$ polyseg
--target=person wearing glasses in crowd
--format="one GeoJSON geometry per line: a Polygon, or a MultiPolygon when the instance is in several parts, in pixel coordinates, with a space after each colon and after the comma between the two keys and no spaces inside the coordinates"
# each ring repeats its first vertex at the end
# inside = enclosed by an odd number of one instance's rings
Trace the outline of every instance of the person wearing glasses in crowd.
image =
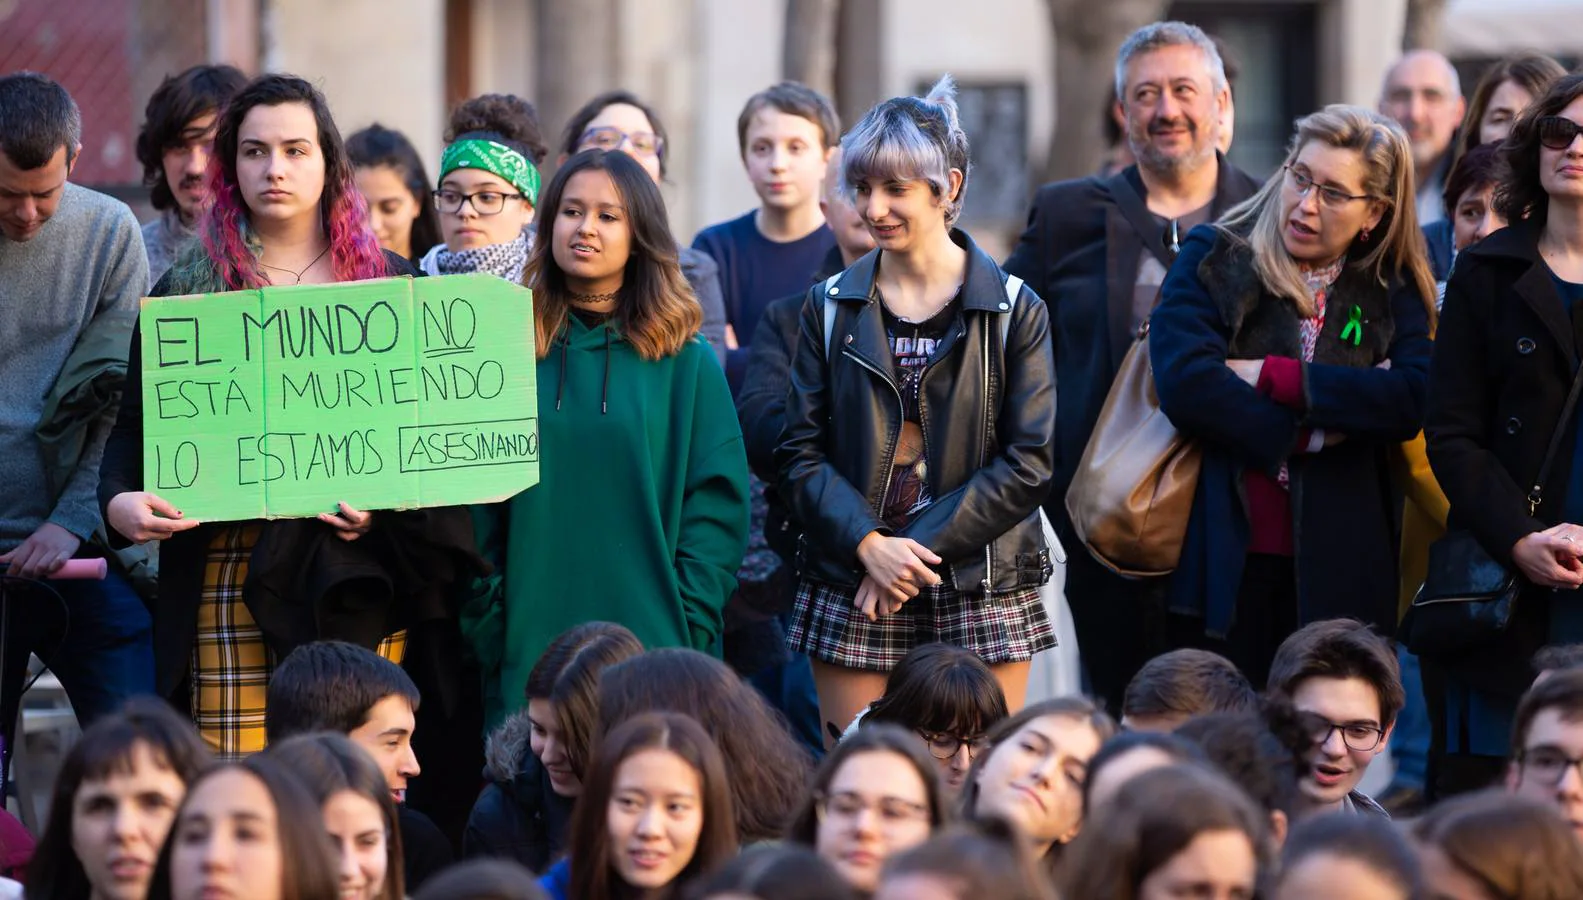
{"type": "MultiPolygon", "coordinates": [[[[588,149],[621,150],[639,162],[657,185],[664,186],[667,176],[667,162],[671,149],[668,132],[655,109],[625,89],[601,93],[590,100],[571,117],[562,136],[558,165],[577,153],[588,149]]],[[[717,265],[706,253],[678,244],[678,255],[683,275],[691,287],[704,315],[700,333],[708,342],[723,366],[725,362],[727,321],[717,265]]]]}
{"type": "Polygon", "coordinates": [[[1510,743],[1510,755],[1505,774],[1505,786],[1512,792],[1554,807],[1566,820],[1579,839],[1583,841],[1583,672],[1563,671],[1540,681],[1523,696],[1516,709],[1510,743]]]}
{"type": "Polygon", "coordinates": [[[1389,817],[1385,810],[1357,789],[1373,759],[1383,751],[1405,700],[1397,658],[1389,642],[1358,620],[1334,619],[1312,623],[1296,631],[1280,645],[1272,664],[1266,692],[1291,703],[1313,741],[1299,785],[1300,796],[1295,815],[1300,819],[1327,812],[1346,812],[1389,817]]]}
{"type": "Polygon", "coordinates": [[[1523,112],[1501,149],[1501,182],[1495,190],[1495,210],[1510,223],[1460,254],[1447,287],[1431,378],[1432,390],[1425,429],[1430,463],[1450,505],[1448,526],[1468,528],[1487,553],[1520,572],[1525,586],[1503,635],[1469,651],[1435,661],[1446,678],[1446,713],[1488,720],[1439,772],[1442,792],[1482,786],[1500,775],[1507,746],[1501,736],[1531,679],[1530,658],[1542,645],[1574,643],[1583,637],[1583,611],[1574,594],[1583,577],[1583,445],[1558,455],[1534,505],[1528,499],[1554,428],[1568,429],[1562,448],[1573,448],[1577,421],[1559,422],[1579,358],[1572,318],[1583,295],[1583,81],[1581,75],[1564,76],[1523,112]]]}
{"type": "Polygon", "coordinates": [[[442,154],[438,188],[432,194],[444,241],[425,253],[417,266],[428,275],[486,272],[520,284],[532,240],[529,226],[533,222],[540,184],[539,166],[548,153],[533,105],[513,95],[488,94],[465,101],[452,114],[445,137],[448,144],[442,154]]]}
{"type": "Polygon", "coordinates": [[[889,675],[884,695],[869,706],[858,722],[864,727],[890,722],[918,735],[936,762],[943,788],[952,800],[960,792],[973,759],[987,746],[987,731],[1009,715],[1003,691],[988,666],[973,652],[951,645],[937,642],[922,645],[909,652],[889,675]]]}
{"type": "Polygon", "coordinates": [[[933,764],[915,736],[892,724],[867,727],[835,746],[815,774],[809,795],[786,833],[787,842],[809,846],[831,863],[860,895],[867,897],[877,889],[886,859],[923,843],[949,820],[948,802],[933,764]]]}
{"type": "Polygon", "coordinates": [[[1255,195],[1216,224],[1193,229],[1166,279],[1148,334],[1160,407],[1182,434],[1203,447],[1202,466],[1179,564],[1168,589],[1171,610],[1192,610],[1191,616],[1172,616],[1176,642],[1221,652],[1257,685],[1268,675],[1274,646],[1303,623],[1347,615],[1390,629],[1396,623],[1396,498],[1387,472],[1389,448],[1415,436],[1423,418],[1436,288],[1423,249],[1413,198],[1412,151],[1399,125],[1360,107],[1333,105],[1299,120],[1284,166],[1255,195]]]}

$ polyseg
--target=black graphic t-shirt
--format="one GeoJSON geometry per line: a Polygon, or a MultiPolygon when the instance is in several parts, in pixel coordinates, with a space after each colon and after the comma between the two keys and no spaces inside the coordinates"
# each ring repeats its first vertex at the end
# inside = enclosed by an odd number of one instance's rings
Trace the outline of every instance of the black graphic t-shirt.
{"type": "Polygon", "coordinates": [[[927,458],[919,412],[919,388],[923,374],[935,360],[938,347],[955,320],[961,303],[959,295],[927,321],[911,322],[896,316],[882,303],[883,318],[893,357],[894,375],[901,394],[904,422],[896,450],[892,476],[882,508],[882,517],[889,528],[900,529],[932,501],[927,478],[927,458]]]}

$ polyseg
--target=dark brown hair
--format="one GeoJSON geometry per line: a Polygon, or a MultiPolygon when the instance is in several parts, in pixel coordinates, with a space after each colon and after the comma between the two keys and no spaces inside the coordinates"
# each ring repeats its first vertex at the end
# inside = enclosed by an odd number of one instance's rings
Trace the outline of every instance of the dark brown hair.
{"type": "Polygon", "coordinates": [[[560,215],[563,195],[570,178],[584,171],[604,171],[611,177],[622,199],[631,236],[630,252],[614,315],[620,333],[643,359],[653,361],[677,354],[698,333],[703,313],[679,265],[679,254],[660,191],[642,165],[624,152],[590,149],[576,154],[558,169],[541,196],[544,218],[524,271],[523,283],[533,291],[533,308],[538,359],[546,357],[568,323],[570,290],[553,253],[555,223],[560,215]]]}
{"type": "Polygon", "coordinates": [[[339,880],[336,852],[323,826],[322,813],[303,783],[273,759],[257,754],[240,762],[224,764],[208,770],[190,784],[186,799],[177,814],[171,833],[161,852],[149,893],[150,900],[168,900],[172,895],[172,857],[174,848],[180,843],[182,819],[195,793],[204,782],[226,772],[242,772],[259,781],[270,796],[274,808],[281,861],[281,900],[319,900],[337,896],[339,880]]]}
{"type": "Polygon", "coordinates": [[[1550,898],[1583,897],[1583,845],[1554,806],[1495,789],[1455,797],[1434,807],[1414,824],[1412,834],[1417,841],[1439,849],[1454,868],[1483,887],[1490,896],[1518,900],[1546,900],[1550,898]]]}
{"type": "Polygon", "coordinates": [[[1272,694],[1290,700],[1303,681],[1316,677],[1341,679],[1358,678],[1370,684],[1377,694],[1381,714],[1380,728],[1389,729],[1405,703],[1405,693],[1401,680],[1398,660],[1388,641],[1358,619],[1336,618],[1310,623],[1288,636],[1278,648],[1272,661],[1266,690],[1272,694]]]}
{"type": "Polygon", "coordinates": [[[753,117],[763,109],[772,108],[782,113],[807,119],[820,129],[823,148],[827,150],[836,146],[842,136],[839,116],[830,100],[821,93],[799,82],[784,81],[750,96],[739,115],[737,126],[740,154],[745,158],[748,149],[747,136],[753,117]]]}
{"type": "Polygon", "coordinates": [[[1421,867],[1411,845],[1398,826],[1385,817],[1345,812],[1333,812],[1302,820],[1292,831],[1282,850],[1281,868],[1283,879],[1311,857],[1331,857],[1359,862],[1398,888],[1402,897],[1411,899],[1423,896],[1421,867]]]}
{"type": "Polygon", "coordinates": [[[473,858],[448,867],[428,879],[416,893],[413,900],[548,900],[548,895],[538,886],[537,877],[521,864],[511,860],[495,858],[473,858]]]}
{"type": "Polygon", "coordinates": [[[1125,783],[1112,803],[1097,810],[1068,848],[1060,878],[1061,897],[1131,900],[1147,877],[1187,847],[1201,833],[1234,829],[1247,837],[1262,870],[1269,864],[1268,819],[1237,786],[1225,777],[1200,765],[1180,764],[1148,771],[1125,783]]]}
{"type": "Polygon", "coordinates": [[[633,633],[624,626],[612,622],[594,621],[574,626],[553,639],[530,670],[525,689],[526,699],[549,700],[556,682],[571,660],[583,652],[585,648],[607,641],[636,644],[638,653],[643,651],[641,644],[633,633]]]}
{"type": "Polygon", "coordinates": [[[924,843],[886,860],[881,881],[912,874],[929,874],[948,883],[956,900],[1053,900],[1055,893],[1048,877],[1035,863],[1020,836],[1003,820],[991,818],[982,821],[953,824],[924,843]]]}
{"type": "Polygon", "coordinates": [[[660,648],[608,668],[600,679],[598,704],[601,734],[608,734],[620,723],[641,713],[662,709],[686,714],[700,723],[718,741],[730,779],[740,840],[745,844],[778,838],[798,803],[803,799],[811,763],[807,752],[793,738],[783,717],[751,686],[720,660],[690,649],[660,648]]]}
{"type": "Polygon", "coordinates": [[[1547,671],[1554,672],[1583,668],[1583,643],[1571,643],[1567,644],[1551,645],[1542,648],[1534,655],[1532,666],[1536,674],[1547,671]]]}
{"type": "Polygon", "coordinates": [[[452,112],[443,139],[447,145],[466,139],[479,139],[497,142],[517,151],[537,167],[542,164],[548,153],[537,111],[531,102],[510,94],[486,94],[463,101],[452,112]]]}
{"type": "Polygon", "coordinates": [[[937,768],[916,736],[893,725],[876,725],[861,729],[855,734],[842,740],[829,752],[821,763],[799,809],[786,829],[785,838],[789,841],[811,847],[816,846],[819,821],[817,806],[819,797],[827,792],[843,765],[854,757],[868,753],[890,753],[900,756],[915,770],[925,787],[931,831],[939,828],[952,818],[940,781],[937,768]]]}
{"type": "Polygon", "coordinates": [[[599,684],[601,675],[607,668],[642,654],[645,649],[633,633],[621,626],[604,623],[592,623],[606,626],[581,643],[566,661],[555,681],[548,697],[565,746],[568,767],[581,779],[587,772],[600,726],[599,705],[599,684]]]}
{"type": "Polygon", "coordinates": [[[1481,190],[1496,184],[1499,179],[1499,144],[1489,143],[1471,147],[1453,165],[1446,179],[1442,194],[1443,207],[1448,218],[1454,219],[1456,207],[1463,195],[1471,190],[1481,190]]]}
{"type": "Polygon", "coordinates": [[[154,763],[176,774],[184,783],[190,783],[213,762],[209,751],[189,721],[183,718],[164,702],[150,696],[131,699],[117,712],[96,721],[82,735],[67,754],[54,784],[48,822],[27,870],[26,897],[53,900],[90,897],[92,888],[72,844],[75,796],[84,782],[104,780],[116,774],[132,774],[134,755],[139,746],[146,748],[154,763]]]}
{"type": "Polygon", "coordinates": [[[272,673],[266,691],[265,731],[269,741],[274,742],[296,735],[321,731],[332,731],[347,734],[366,724],[373,707],[389,696],[400,696],[417,712],[420,699],[419,690],[403,668],[367,648],[344,641],[323,640],[300,645],[284,657],[272,673]]]}
{"type": "Polygon", "coordinates": [[[1556,709],[1564,720],[1571,722],[1583,721],[1583,670],[1563,670],[1557,672],[1531,687],[1519,701],[1514,717],[1510,751],[1514,759],[1518,758],[1525,750],[1528,735],[1534,720],[1540,712],[1550,709],[1556,709]]]}
{"type": "Polygon", "coordinates": [[[1485,71],[1469,99],[1456,150],[1459,156],[1470,151],[1480,143],[1480,124],[1488,108],[1495,91],[1506,81],[1514,81],[1535,99],[1543,95],[1550,85],[1567,74],[1566,69],[1549,56],[1535,53],[1525,53],[1504,58],[1494,63],[1485,71]]]}
{"type": "Polygon", "coordinates": [[[398,176],[417,204],[419,212],[412,222],[410,244],[412,258],[417,259],[444,240],[435,207],[430,201],[430,185],[422,158],[406,136],[399,131],[385,127],[377,122],[348,136],[346,143],[347,153],[355,169],[389,168],[398,176]]]}
{"type": "Polygon", "coordinates": [[[778,842],[749,848],[703,881],[694,884],[689,892],[689,900],[705,900],[724,895],[735,897],[746,895],[759,900],[858,900],[855,890],[828,861],[811,849],[800,845],[778,842]]]}
{"type": "Polygon", "coordinates": [[[1510,223],[1529,220],[1542,227],[1547,220],[1549,197],[1541,182],[1539,160],[1542,147],[1539,138],[1539,119],[1558,114],[1583,94],[1583,73],[1559,78],[1519,116],[1510,134],[1500,147],[1500,183],[1495,192],[1495,209],[1510,223]]]}
{"type": "Polygon", "coordinates": [[[1267,811],[1279,811],[1292,818],[1298,802],[1300,777],[1307,769],[1307,753],[1314,743],[1310,732],[1290,703],[1275,697],[1265,703],[1263,712],[1217,713],[1192,719],[1176,730],[1173,735],[1193,742],[1200,746],[1209,765],[1227,775],[1267,811]]]}
{"type": "Polygon", "coordinates": [[[397,811],[385,778],[378,765],[364,749],[342,734],[329,731],[296,736],[269,746],[265,754],[298,778],[322,808],[339,792],[349,791],[369,800],[379,809],[385,830],[387,866],[383,889],[380,894],[381,900],[401,900],[405,898],[403,849],[397,811]]]}
{"type": "Polygon", "coordinates": [[[143,169],[143,183],[151,188],[151,204],[157,211],[177,208],[175,198],[164,172],[164,155],[166,151],[183,147],[186,141],[184,134],[192,122],[204,116],[218,113],[247,82],[246,75],[231,65],[196,65],[174,76],[167,76],[150,97],[145,109],[145,118],[135,142],[135,154],[143,169]]]}
{"type": "Polygon", "coordinates": [[[657,156],[661,178],[666,177],[668,156],[670,150],[668,133],[656,110],[628,90],[614,90],[599,94],[586,103],[570,118],[562,135],[560,152],[569,157],[577,153],[582,137],[590,122],[611,105],[627,105],[638,109],[648,119],[651,130],[658,140],[657,156]]]}
{"type": "Polygon", "coordinates": [[[1123,716],[1185,715],[1189,717],[1215,712],[1238,712],[1256,710],[1258,703],[1257,693],[1249,681],[1231,661],[1216,653],[1198,649],[1184,648],[1165,653],[1148,660],[1125,688],[1122,706],[1123,716]]]}
{"type": "Polygon", "coordinates": [[[872,704],[862,720],[863,725],[891,723],[907,729],[970,736],[986,731],[1009,715],[1002,688],[987,665],[972,651],[942,643],[926,643],[911,650],[888,675],[884,695],[872,704]]]}
{"type": "Polygon", "coordinates": [[[1091,788],[1101,772],[1113,763],[1138,750],[1147,749],[1153,750],[1168,757],[1171,763],[1207,763],[1203,749],[1197,744],[1174,732],[1123,730],[1104,741],[1088,762],[1086,776],[1082,789],[1083,812],[1086,817],[1092,808],[1091,788]]]}
{"type": "Polygon", "coordinates": [[[1054,698],[1024,707],[1021,711],[1000,722],[987,736],[988,746],[979,753],[965,779],[961,793],[961,812],[964,818],[976,818],[979,777],[984,767],[1000,746],[1031,722],[1049,716],[1067,717],[1085,723],[1094,730],[1101,744],[1111,739],[1117,732],[1116,723],[1105,711],[1085,697],[1069,696],[1054,698]]]}
{"type": "Polygon", "coordinates": [[[574,814],[567,843],[571,869],[569,896],[591,900],[607,900],[636,893],[626,886],[610,862],[608,814],[619,769],[624,761],[644,750],[659,749],[670,751],[686,762],[698,774],[703,815],[702,829],[692,858],[665,892],[674,896],[692,880],[726,862],[738,852],[738,842],[726,770],[719,751],[701,725],[685,715],[663,712],[636,716],[608,734],[599,747],[574,814]]]}

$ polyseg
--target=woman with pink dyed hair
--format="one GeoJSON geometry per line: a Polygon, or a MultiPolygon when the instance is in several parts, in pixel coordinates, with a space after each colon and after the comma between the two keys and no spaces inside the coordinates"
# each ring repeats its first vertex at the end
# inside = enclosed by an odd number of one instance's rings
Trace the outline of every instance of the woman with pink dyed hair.
{"type": "MultiPolygon", "coordinates": [[[[112,542],[161,541],[160,589],[154,612],[157,687],[166,696],[187,682],[193,717],[207,743],[220,754],[234,757],[264,748],[264,693],[276,659],[298,644],[319,639],[344,639],[373,649],[400,664],[407,624],[442,617],[450,582],[473,573],[472,529],[465,508],[369,513],[325,497],[326,512],[313,519],[204,523],[189,519],[166,500],[144,489],[140,334],[133,332],[123,402],[101,465],[100,497],[112,542]]],[[[248,84],[220,115],[208,177],[213,204],[200,224],[199,237],[184,249],[150,294],[168,296],[291,285],[327,284],[417,273],[407,261],[378,247],[343,142],[322,94],[303,78],[265,74],[248,84]]]]}

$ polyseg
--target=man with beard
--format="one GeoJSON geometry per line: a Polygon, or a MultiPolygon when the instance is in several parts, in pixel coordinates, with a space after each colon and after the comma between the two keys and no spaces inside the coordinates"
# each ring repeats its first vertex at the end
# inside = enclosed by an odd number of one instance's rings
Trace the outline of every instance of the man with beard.
{"type": "Polygon", "coordinates": [[[1130,581],[1113,574],[1084,552],[1072,532],[1065,509],[1066,492],[1114,377],[1142,322],[1148,318],[1180,238],[1193,226],[1214,219],[1255,192],[1259,184],[1227,162],[1217,149],[1218,134],[1231,100],[1223,63],[1212,39],[1196,26],[1174,21],[1154,23],[1136,31],[1122,44],[1115,69],[1118,104],[1136,163],[1115,175],[1058,182],[1041,187],[1033,202],[1027,227],[1004,267],[1025,280],[1049,306],[1057,374],[1057,459],[1046,511],[1069,549],[1066,591],[1093,692],[1118,712],[1125,686],[1144,661],[1173,646],[1168,633],[1161,580],[1130,581]]]}
{"type": "Polygon", "coordinates": [[[142,227],[152,286],[169,267],[181,245],[194,236],[195,224],[209,201],[206,174],[218,112],[247,81],[238,69],[225,65],[200,65],[165,79],[151,97],[145,111],[145,121],[136,142],[136,153],[144,169],[144,181],[151,189],[151,204],[160,214],[142,227]]]}
{"type": "Polygon", "coordinates": [[[1420,224],[1430,224],[1446,217],[1442,197],[1444,183],[1453,162],[1453,145],[1466,108],[1458,74],[1446,56],[1431,50],[1414,50],[1402,56],[1388,71],[1383,84],[1379,111],[1402,125],[1411,143],[1416,182],[1417,211],[1420,224]]]}

